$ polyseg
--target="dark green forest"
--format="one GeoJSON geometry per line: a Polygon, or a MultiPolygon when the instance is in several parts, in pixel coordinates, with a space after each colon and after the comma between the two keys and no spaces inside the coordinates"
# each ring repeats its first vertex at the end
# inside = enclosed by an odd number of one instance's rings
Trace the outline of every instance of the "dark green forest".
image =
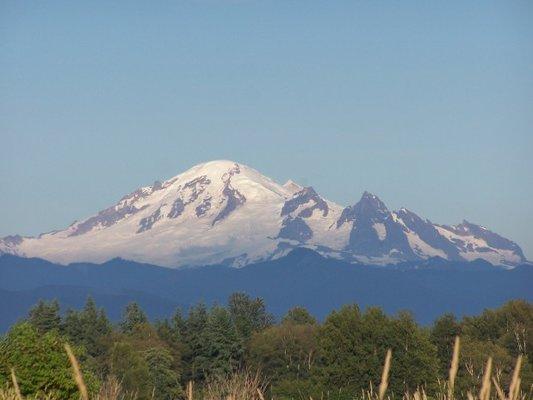
{"type": "Polygon", "coordinates": [[[533,305],[516,299],[497,309],[486,310],[480,315],[458,319],[452,314],[441,315],[430,327],[420,326],[407,311],[389,317],[378,307],[362,310],[356,305],[347,305],[331,313],[320,323],[302,307],[294,307],[279,322],[270,314],[262,299],[250,297],[242,292],[230,296],[225,306],[198,303],[188,310],[176,310],[175,314],[164,320],[150,321],[137,303],[128,304],[118,325],[111,323],[102,309],[89,297],[83,310],[60,310],[59,302],[40,302],[32,308],[27,317],[12,327],[0,340],[0,387],[9,385],[11,369],[15,371],[23,395],[47,394],[59,399],[78,399],[79,395],[64,348],[66,341],[71,345],[82,367],[84,378],[90,392],[94,393],[111,380],[119,381],[125,393],[134,393],[137,399],[173,399],[186,397],[185,388],[191,381],[199,394],[214,380],[224,379],[237,372],[247,371],[262,380],[267,398],[288,399],[330,398],[335,399],[354,399],[370,387],[378,385],[386,352],[392,350],[392,361],[389,386],[389,395],[401,398],[404,393],[423,388],[428,395],[438,392],[440,383],[447,379],[455,336],[461,336],[461,354],[456,388],[459,394],[479,386],[487,356],[494,357],[494,376],[505,386],[510,380],[516,358],[523,354],[522,389],[529,390],[533,382],[533,305]]]}

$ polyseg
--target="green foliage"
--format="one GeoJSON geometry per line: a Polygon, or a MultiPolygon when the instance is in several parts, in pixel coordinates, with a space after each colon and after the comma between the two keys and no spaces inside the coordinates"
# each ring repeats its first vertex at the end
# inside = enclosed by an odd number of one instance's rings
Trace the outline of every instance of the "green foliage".
{"type": "Polygon", "coordinates": [[[60,307],[57,300],[47,302],[40,300],[37,305],[30,310],[28,320],[31,325],[36,328],[38,332],[45,333],[54,330],[59,330],[61,323],[61,318],[59,314],[60,307]]]}
{"type": "Polygon", "coordinates": [[[465,339],[464,352],[466,353],[463,359],[461,374],[464,387],[480,380],[479,373],[488,355],[495,357],[495,366],[503,382],[509,382],[515,358],[521,354],[525,357],[522,373],[523,384],[531,385],[533,381],[533,306],[525,301],[521,300],[513,300],[496,309],[486,310],[479,316],[465,317],[462,323],[462,333],[465,339]]]}
{"type": "Polygon", "coordinates": [[[187,328],[189,343],[189,349],[193,354],[191,361],[193,378],[202,379],[213,376],[224,376],[236,369],[243,354],[243,350],[242,343],[230,314],[227,309],[217,306],[212,308],[208,315],[204,307],[203,306],[191,310],[188,321],[187,328]]]}
{"type": "Polygon", "coordinates": [[[381,370],[387,349],[392,349],[394,361],[392,365],[390,384],[391,391],[401,393],[407,390],[414,391],[416,388],[436,381],[437,373],[436,349],[431,343],[427,334],[417,326],[410,315],[403,313],[396,318],[387,317],[380,309],[370,308],[363,314],[356,305],[343,307],[340,311],[331,313],[320,330],[319,339],[319,348],[323,364],[322,371],[324,380],[327,386],[340,388],[354,396],[358,394],[372,382],[375,386],[379,385],[381,370]]]}
{"type": "Polygon", "coordinates": [[[388,347],[392,349],[393,355],[393,359],[390,382],[389,386],[393,392],[402,393],[405,391],[413,392],[419,387],[424,387],[429,391],[434,389],[437,382],[438,374],[438,366],[437,351],[434,345],[430,342],[429,332],[419,327],[414,320],[411,314],[402,312],[396,318],[388,319],[388,325],[390,326],[386,340],[391,344],[388,347]]]}
{"type": "MultiPolygon", "coordinates": [[[[14,368],[23,395],[36,395],[43,396],[47,394],[58,399],[79,399],[78,390],[72,376],[72,369],[64,348],[64,338],[59,336],[57,328],[42,334],[30,323],[21,323],[14,326],[0,342],[0,375],[4,381],[9,380],[10,368],[14,368]]],[[[86,383],[90,389],[94,390],[97,385],[96,378],[86,369],[84,373],[86,383]]],[[[77,357],[83,360],[83,354],[80,348],[76,348],[77,357]]]]}
{"type": "Polygon", "coordinates": [[[115,342],[110,351],[109,358],[109,367],[110,373],[121,381],[124,388],[128,392],[136,393],[140,400],[149,398],[151,394],[150,381],[150,373],[148,364],[141,352],[136,349],[131,341],[124,339],[115,342]]]}
{"type": "Polygon", "coordinates": [[[247,376],[239,381],[254,393],[257,382],[255,371],[259,370],[269,383],[265,396],[280,399],[306,399],[311,398],[354,399],[371,385],[376,388],[380,381],[385,354],[389,348],[393,353],[388,392],[392,397],[401,397],[406,390],[411,392],[422,386],[431,397],[438,395],[437,382],[446,380],[455,336],[461,334],[462,342],[455,392],[463,398],[472,387],[478,387],[488,355],[493,357],[495,374],[503,386],[508,385],[517,355],[523,354],[522,387],[530,387],[533,382],[532,348],[533,306],[525,301],[513,301],[475,317],[466,317],[459,321],[452,315],[443,315],[429,328],[420,327],[410,314],[402,312],[394,316],[386,315],[380,308],[370,308],[363,312],[355,305],[349,305],[331,313],[323,323],[319,323],[301,306],[288,311],[280,323],[276,325],[261,299],[254,299],[242,293],[236,293],[229,298],[227,307],[216,306],[209,308],[203,303],[195,304],[185,316],[179,310],[170,318],[151,324],[137,303],[128,304],[120,325],[114,327],[90,297],[82,311],[70,310],[61,319],[58,302],[39,302],[30,312],[27,322],[15,325],[0,341],[0,386],[8,384],[10,367],[14,367],[25,398],[41,397],[46,393],[58,399],[78,399],[78,393],[63,345],[67,341],[72,345],[81,364],[86,383],[93,394],[98,385],[97,376],[104,382],[120,382],[122,391],[140,400],[183,398],[183,388],[192,379],[199,393],[210,394],[215,386],[224,391],[230,390],[227,379],[232,376],[247,376]]]}
{"type": "Polygon", "coordinates": [[[180,368],[173,356],[173,350],[159,335],[157,330],[148,323],[137,322],[128,333],[114,332],[109,339],[111,343],[107,364],[110,374],[118,378],[126,392],[135,393],[140,400],[151,399],[153,394],[157,394],[156,398],[171,398],[180,393],[180,368]]]}
{"type": "Polygon", "coordinates": [[[473,338],[483,341],[489,341],[497,343],[506,348],[512,356],[516,356],[520,354],[527,355],[530,360],[533,359],[533,335],[527,332],[532,332],[533,326],[533,307],[528,303],[522,300],[515,300],[507,303],[498,309],[492,310],[485,310],[480,316],[474,317],[467,317],[464,321],[464,330],[465,334],[473,338]]]}
{"type": "Polygon", "coordinates": [[[179,378],[173,369],[174,360],[169,350],[161,347],[155,347],[145,351],[144,356],[149,372],[149,387],[151,387],[153,391],[153,398],[164,400],[170,400],[174,399],[182,394],[179,378]]]}
{"type": "Polygon", "coordinates": [[[148,322],[146,315],[139,306],[136,302],[131,302],[133,303],[128,304],[124,313],[122,322],[120,324],[121,329],[123,333],[131,333],[139,326],[148,322]]]}
{"type": "Polygon", "coordinates": [[[263,300],[259,298],[253,299],[244,293],[234,293],[229,298],[228,303],[229,311],[234,322],[240,337],[246,340],[250,338],[253,332],[262,330],[272,325],[274,321],[274,317],[266,311],[266,307],[263,300]]]}
{"type": "Polygon", "coordinates": [[[231,317],[230,313],[224,308],[216,306],[212,308],[207,322],[205,340],[206,338],[205,349],[206,350],[205,359],[204,374],[208,376],[213,375],[226,375],[236,369],[243,354],[243,347],[234,322],[231,317]]]}
{"type": "Polygon", "coordinates": [[[164,343],[172,358],[172,368],[178,376],[182,374],[183,355],[186,351],[186,346],[184,340],[184,328],[176,325],[175,318],[171,322],[167,319],[156,323],[155,328],[158,336],[164,343]]]}
{"type": "Polygon", "coordinates": [[[63,331],[68,337],[71,342],[78,345],[84,346],[88,354],[93,357],[101,357],[106,350],[103,346],[102,339],[111,333],[111,326],[103,309],[98,310],[93,299],[89,297],[83,310],[79,311],[69,310],[64,318],[63,331]]]}
{"type": "Polygon", "coordinates": [[[205,350],[205,339],[208,316],[207,308],[204,303],[199,303],[191,308],[189,312],[184,334],[185,350],[184,348],[183,358],[186,366],[184,373],[186,379],[197,381],[205,378],[202,364],[205,350]]]}
{"type": "Polygon", "coordinates": [[[447,374],[452,356],[455,337],[461,335],[461,325],[456,320],[454,314],[445,314],[434,322],[430,335],[431,342],[436,346],[437,352],[437,356],[439,360],[439,369],[441,376],[445,376],[447,374]]]}
{"type": "Polygon", "coordinates": [[[289,310],[282,320],[282,323],[305,324],[316,324],[317,320],[303,307],[298,306],[289,310]]]}
{"type": "Polygon", "coordinates": [[[317,368],[317,338],[318,326],[313,324],[295,324],[291,322],[286,322],[280,325],[274,326],[254,334],[249,344],[247,355],[247,361],[250,367],[255,370],[261,370],[269,379],[273,387],[273,395],[285,397],[300,397],[300,393],[307,393],[306,387],[309,391],[316,390],[315,375],[317,368]]]}

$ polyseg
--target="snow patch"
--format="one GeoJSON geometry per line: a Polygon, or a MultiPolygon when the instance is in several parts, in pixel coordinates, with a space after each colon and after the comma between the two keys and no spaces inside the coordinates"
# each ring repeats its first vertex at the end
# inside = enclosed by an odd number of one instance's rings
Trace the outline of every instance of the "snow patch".
{"type": "Polygon", "coordinates": [[[406,236],[410,246],[417,255],[423,258],[435,257],[439,257],[447,259],[447,255],[442,250],[434,248],[425,242],[415,233],[411,231],[406,231],[406,236]]]}
{"type": "Polygon", "coordinates": [[[374,223],[373,225],[373,229],[374,229],[380,241],[382,241],[386,239],[387,233],[385,225],[382,223],[374,223]]]}

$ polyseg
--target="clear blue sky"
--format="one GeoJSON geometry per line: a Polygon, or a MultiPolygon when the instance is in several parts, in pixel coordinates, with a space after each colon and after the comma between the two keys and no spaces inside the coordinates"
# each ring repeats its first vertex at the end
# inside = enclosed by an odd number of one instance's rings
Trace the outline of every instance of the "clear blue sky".
{"type": "Polygon", "coordinates": [[[172,176],[199,162],[223,158],[243,162],[282,182],[289,178],[314,187],[325,197],[342,204],[354,204],[365,189],[378,194],[391,209],[405,206],[437,223],[458,223],[464,218],[486,226],[518,242],[533,259],[533,3],[529,1],[364,2],[358,1],[147,1],[34,2],[2,0],[0,10],[0,235],[37,233],[63,227],[108,206],[137,187],[172,176]]]}

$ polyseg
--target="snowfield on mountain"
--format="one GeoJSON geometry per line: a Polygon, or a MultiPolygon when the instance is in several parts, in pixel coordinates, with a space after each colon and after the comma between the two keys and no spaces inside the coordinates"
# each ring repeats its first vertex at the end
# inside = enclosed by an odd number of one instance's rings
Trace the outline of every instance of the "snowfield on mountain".
{"type": "Polygon", "coordinates": [[[322,198],[312,187],[302,187],[291,181],[282,186],[252,168],[236,162],[223,160],[200,164],[168,180],[143,187],[124,197],[116,204],[63,230],[32,237],[10,236],[0,239],[0,252],[27,257],[37,257],[64,264],[85,261],[100,263],[116,257],[170,267],[223,264],[239,267],[254,262],[282,257],[295,247],[308,247],[323,255],[356,263],[383,265],[406,261],[439,257],[452,261],[483,259],[494,265],[512,267],[526,261],[521,249],[517,244],[483,227],[464,221],[457,226],[437,225],[404,208],[391,212],[377,196],[365,192],[359,202],[352,206],[344,207],[322,198]]]}

